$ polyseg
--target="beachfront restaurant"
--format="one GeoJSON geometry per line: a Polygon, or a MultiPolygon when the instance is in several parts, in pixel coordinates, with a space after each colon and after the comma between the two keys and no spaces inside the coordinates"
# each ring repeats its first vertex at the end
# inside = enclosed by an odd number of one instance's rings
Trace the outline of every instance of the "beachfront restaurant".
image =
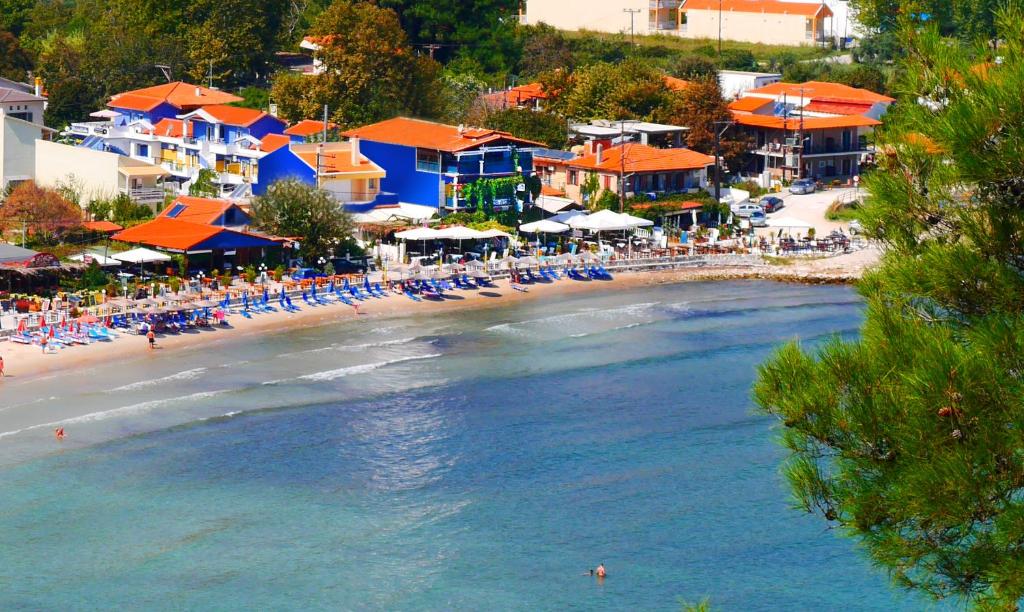
{"type": "Polygon", "coordinates": [[[161,251],[183,255],[184,260],[182,274],[192,269],[210,270],[214,269],[227,270],[265,261],[269,257],[279,260],[285,241],[235,229],[195,223],[164,217],[160,217],[149,222],[127,229],[114,235],[114,240],[154,248],[161,251]]]}

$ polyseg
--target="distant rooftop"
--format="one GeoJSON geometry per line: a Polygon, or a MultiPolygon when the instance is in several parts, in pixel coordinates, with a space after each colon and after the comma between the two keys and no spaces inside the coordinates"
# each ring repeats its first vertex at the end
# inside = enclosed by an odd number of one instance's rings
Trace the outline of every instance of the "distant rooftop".
{"type": "Polygon", "coordinates": [[[506,132],[490,129],[448,125],[424,120],[401,117],[391,119],[343,132],[345,137],[358,137],[367,141],[385,143],[454,153],[487,145],[495,145],[502,142],[533,147],[540,146],[540,143],[518,138],[506,132]]]}
{"type": "Polygon", "coordinates": [[[45,101],[47,99],[33,94],[25,92],[21,90],[8,88],[0,82],[0,103],[12,103],[35,102],[45,101]]]}
{"type": "Polygon", "coordinates": [[[222,105],[243,101],[238,97],[229,93],[183,82],[173,82],[155,86],[121,93],[112,97],[108,106],[115,108],[142,111],[151,111],[161,104],[166,103],[184,111],[189,111],[207,105],[222,105]]]}
{"type": "Polygon", "coordinates": [[[595,120],[588,124],[572,124],[569,129],[579,135],[597,138],[605,138],[618,136],[623,133],[628,134],[672,134],[686,131],[690,129],[685,127],[630,120],[620,121],[595,120]]]}

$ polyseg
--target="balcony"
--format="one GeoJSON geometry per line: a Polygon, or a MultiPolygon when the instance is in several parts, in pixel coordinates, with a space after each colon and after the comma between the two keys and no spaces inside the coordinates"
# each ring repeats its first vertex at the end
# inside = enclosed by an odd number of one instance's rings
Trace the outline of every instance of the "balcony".
{"type": "Polygon", "coordinates": [[[827,155],[850,153],[867,153],[871,152],[866,143],[860,143],[847,145],[835,144],[813,145],[805,148],[801,152],[799,147],[790,147],[777,143],[769,143],[751,151],[755,154],[781,157],[790,154],[801,154],[804,156],[827,155]]]}
{"type": "Polygon", "coordinates": [[[649,10],[675,10],[679,8],[682,3],[681,0],[649,0],[649,10]]]}
{"type": "Polygon", "coordinates": [[[143,204],[163,204],[167,193],[163,187],[155,188],[122,188],[120,191],[121,193],[129,196],[135,202],[143,204]]]}
{"type": "Polygon", "coordinates": [[[91,122],[71,123],[69,132],[74,135],[86,137],[93,136],[100,136],[105,137],[110,135],[115,129],[114,123],[107,121],[101,122],[91,122]]]}

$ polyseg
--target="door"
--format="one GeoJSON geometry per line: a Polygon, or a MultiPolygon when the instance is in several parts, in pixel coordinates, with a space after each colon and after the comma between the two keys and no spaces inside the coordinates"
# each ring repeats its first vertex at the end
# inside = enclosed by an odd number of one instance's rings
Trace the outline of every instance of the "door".
{"type": "Polygon", "coordinates": [[[842,136],[843,150],[847,151],[851,150],[851,146],[852,140],[851,132],[848,130],[844,130],[842,136]]]}

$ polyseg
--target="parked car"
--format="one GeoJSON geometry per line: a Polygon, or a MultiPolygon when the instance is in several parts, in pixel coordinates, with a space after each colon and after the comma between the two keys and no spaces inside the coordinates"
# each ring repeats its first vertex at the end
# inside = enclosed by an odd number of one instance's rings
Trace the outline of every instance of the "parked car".
{"type": "Polygon", "coordinates": [[[317,278],[326,276],[322,273],[312,268],[298,268],[292,275],[292,279],[298,281],[317,278]]]}
{"type": "Polygon", "coordinates": [[[760,205],[747,202],[742,204],[732,206],[731,209],[732,213],[739,218],[748,218],[752,213],[757,212],[764,213],[764,211],[760,205]]]}
{"type": "Polygon", "coordinates": [[[812,179],[804,178],[800,179],[794,180],[789,187],[789,191],[794,194],[808,194],[816,192],[816,182],[812,179]]]}
{"type": "Polygon", "coordinates": [[[761,206],[765,213],[773,213],[784,207],[784,202],[781,198],[774,196],[765,196],[757,203],[761,206]]]}
{"type": "Polygon", "coordinates": [[[331,262],[337,274],[363,274],[367,271],[368,267],[365,259],[354,260],[343,258],[332,258],[331,262]]]}
{"type": "Polygon", "coordinates": [[[766,214],[762,211],[753,211],[749,217],[749,221],[752,227],[768,227],[768,220],[766,214]]]}

